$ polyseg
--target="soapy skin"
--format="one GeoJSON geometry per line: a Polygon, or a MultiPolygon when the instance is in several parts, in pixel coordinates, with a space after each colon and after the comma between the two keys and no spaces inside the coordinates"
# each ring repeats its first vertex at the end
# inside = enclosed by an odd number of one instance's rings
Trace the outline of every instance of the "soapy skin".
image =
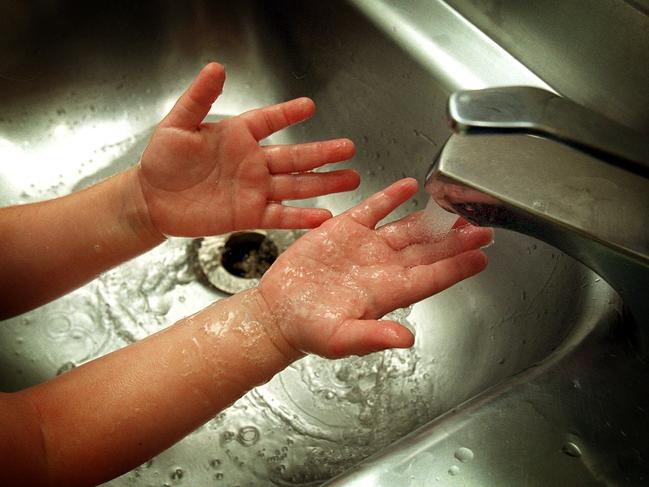
{"type": "Polygon", "coordinates": [[[138,166],[79,193],[53,201],[0,210],[2,307],[5,316],[33,307],[79,285],[108,268],[151,248],[169,234],[196,235],[252,226],[303,227],[318,226],[285,251],[265,274],[258,287],[219,301],[145,339],[73,369],[46,382],[16,393],[0,394],[0,461],[4,485],[75,486],[97,485],[136,467],[199,427],[252,388],[268,380],[307,352],[333,358],[413,345],[414,336],[397,322],[379,319],[387,312],[423,299],[483,270],[487,257],[478,249],[492,240],[491,231],[467,226],[452,231],[442,240],[431,237],[421,212],[376,229],[376,223],[418,191],[414,179],[400,180],[334,219],[324,210],[286,208],[275,200],[350,189],[359,183],[354,172],[292,174],[352,156],[353,146],[345,140],[302,146],[260,148],[258,139],[312,114],[313,104],[303,99],[252,112],[211,127],[201,123],[223,83],[223,67],[208,64],[155,133],[138,166]],[[16,290],[27,287],[34,292],[27,297],[16,290]],[[176,160],[186,154],[183,165],[176,160]]]}

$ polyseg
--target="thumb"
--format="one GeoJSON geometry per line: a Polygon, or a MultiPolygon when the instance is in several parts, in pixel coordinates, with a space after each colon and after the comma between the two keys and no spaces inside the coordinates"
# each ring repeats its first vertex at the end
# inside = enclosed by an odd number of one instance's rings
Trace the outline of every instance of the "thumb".
{"type": "Polygon", "coordinates": [[[345,320],[330,338],[330,349],[329,358],[336,358],[351,355],[364,355],[389,348],[410,348],[414,343],[414,335],[402,325],[394,321],[382,320],[345,320]]]}
{"type": "Polygon", "coordinates": [[[194,130],[200,125],[208,113],[212,105],[222,91],[225,78],[225,71],[223,65],[213,62],[204,66],[187,90],[183,93],[169,113],[163,120],[160,125],[164,127],[173,127],[188,130],[194,130]]]}

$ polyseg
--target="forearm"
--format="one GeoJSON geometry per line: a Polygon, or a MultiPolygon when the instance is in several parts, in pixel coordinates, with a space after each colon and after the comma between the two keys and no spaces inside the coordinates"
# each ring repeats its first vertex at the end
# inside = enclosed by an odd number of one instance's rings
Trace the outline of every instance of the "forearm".
{"type": "MultiPolygon", "coordinates": [[[[205,422],[255,386],[266,381],[298,357],[297,353],[285,344],[281,336],[270,333],[255,291],[250,291],[219,302],[157,334],[142,341],[72,370],[46,383],[19,393],[39,413],[49,478],[57,485],[93,485],[127,471],[166,448],[205,422]]],[[[30,463],[35,459],[23,459],[30,463]]]]}
{"type": "Polygon", "coordinates": [[[150,249],[162,241],[164,237],[155,230],[147,219],[146,205],[140,189],[135,167],[72,195],[43,202],[0,209],[0,319],[32,309],[84,284],[102,272],[150,249]]]}

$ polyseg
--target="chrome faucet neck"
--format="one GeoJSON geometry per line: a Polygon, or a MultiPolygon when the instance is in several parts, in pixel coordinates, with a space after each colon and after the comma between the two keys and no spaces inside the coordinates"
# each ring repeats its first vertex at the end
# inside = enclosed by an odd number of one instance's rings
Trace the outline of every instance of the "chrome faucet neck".
{"type": "Polygon", "coordinates": [[[445,209],[456,212],[477,225],[502,227],[532,236],[551,244],[595,270],[620,293],[636,321],[649,330],[649,301],[645,298],[649,283],[649,194],[649,144],[636,133],[610,121],[610,133],[604,138],[607,119],[593,113],[592,123],[586,119],[587,109],[579,107],[570,112],[574,103],[559,99],[556,95],[539,89],[514,87],[453,94],[449,108],[453,128],[460,133],[452,135],[438,155],[426,180],[426,191],[445,209]],[[623,148],[615,137],[631,143],[623,148]],[[551,116],[558,115],[556,124],[551,116]]]}

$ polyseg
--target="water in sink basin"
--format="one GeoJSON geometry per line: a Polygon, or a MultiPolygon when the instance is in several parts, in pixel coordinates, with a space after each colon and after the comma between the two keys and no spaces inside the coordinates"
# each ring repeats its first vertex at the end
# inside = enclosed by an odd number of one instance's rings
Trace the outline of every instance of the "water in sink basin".
{"type": "MultiPolygon", "coordinates": [[[[437,147],[447,136],[445,113],[446,87],[349,6],[288,6],[273,12],[250,1],[228,10],[210,2],[192,4],[197,9],[180,12],[170,2],[155,12],[133,8],[96,18],[91,11],[64,12],[61,22],[73,33],[76,25],[92,25],[92,33],[55,41],[35,35],[43,29],[16,30],[18,44],[42,48],[55,61],[22,58],[23,82],[0,79],[4,111],[0,125],[1,150],[23,156],[22,164],[0,166],[0,198],[2,205],[64,194],[136,162],[154,122],[204,61],[216,57],[228,66],[228,80],[217,117],[307,93],[320,107],[315,120],[273,141],[313,140],[344,135],[356,141],[359,153],[352,164],[366,179],[357,193],[317,199],[316,203],[339,212],[403,174],[422,178],[437,147]],[[92,126],[107,138],[87,137],[92,126]],[[61,156],[51,161],[41,157],[54,152],[61,156]],[[152,26],[145,33],[138,26],[152,26]]],[[[491,267],[485,274],[392,316],[416,331],[417,343],[413,350],[387,352],[334,362],[307,357],[249,394],[177,445],[109,485],[217,485],[318,484],[433,418],[548,355],[579,317],[581,304],[588,301],[590,273],[552,248],[503,231],[490,251],[491,267]]],[[[0,389],[10,392],[53,377],[56,373],[148,335],[224,296],[203,280],[196,261],[196,242],[173,238],[150,253],[109,272],[83,288],[44,307],[7,322],[0,327],[0,389]]],[[[17,54],[7,52],[8,65],[17,54]]]]}

